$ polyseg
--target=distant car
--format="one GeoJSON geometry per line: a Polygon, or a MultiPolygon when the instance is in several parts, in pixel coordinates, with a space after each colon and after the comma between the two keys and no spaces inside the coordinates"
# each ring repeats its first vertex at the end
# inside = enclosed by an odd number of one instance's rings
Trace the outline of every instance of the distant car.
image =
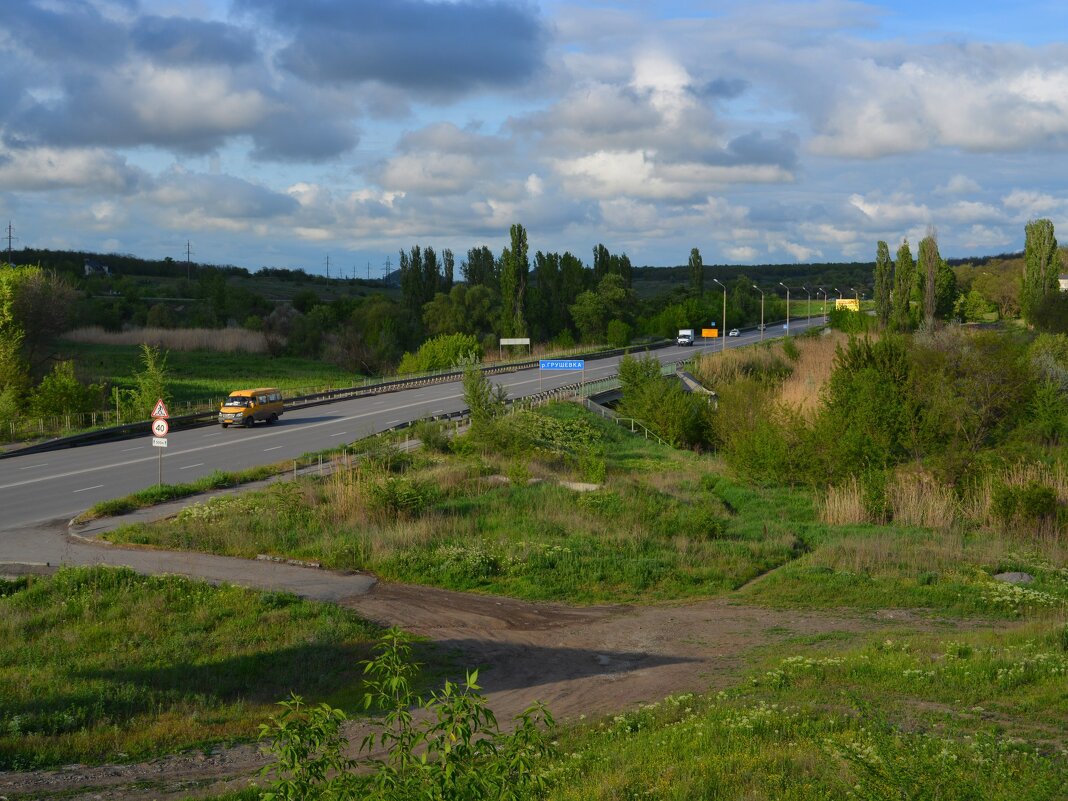
{"type": "Polygon", "coordinates": [[[756,327],[759,328],[757,329],[762,331],[766,329],[766,325],[764,324],[760,324],[756,327]]]}
{"type": "Polygon", "coordinates": [[[729,331],[728,336],[731,337],[736,337],[740,336],[740,332],[739,329],[735,328],[729,331]]]}

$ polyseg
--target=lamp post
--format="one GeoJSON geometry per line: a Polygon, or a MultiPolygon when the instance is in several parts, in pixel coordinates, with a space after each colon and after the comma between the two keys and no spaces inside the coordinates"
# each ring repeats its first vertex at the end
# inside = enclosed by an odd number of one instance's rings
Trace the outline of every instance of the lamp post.
{"type": "Polygon", "coordinates": [[[860,297],[859,290],[856,288],[851,288],[851,291],[854,291],[857,304],[857,310],[859,313],[859,305],[860,297]]]}
{"type": "Polygon", "coordinates": [[[726,333],[727,329],[726,318],[726,307],[727,291],[725,285],[721,283],[718,279],[713,278],[712,281],[720,285],[723,290],[723,305],[721,327],[721,352],[725,350],[726,344],[726,333]]]}
{"type": "Polygon", "coordinates": [[[760,334],[760,341],[764,341],[764,315],[765,295],[764,291],[754,284],[753,288],[760,292],[761,296],[761,311],[760,334]]]}
{"type": "Polygon", "coordinates": [[[808,290],[806,286],[802,285],[801,289],[806,292],[807,297],[806,318],[806,328],[810,322],[811,316],[811,299],[812,295],[810,290],[808,290]]]}
{"type": "Polygon", "coordinates": [[[826,315],[827,291],[822,287],[817,287],[817,298],[819,292],[822,292],[824,297],[822,309],[822,315],[825,319],[826,315]]]}
{"type": "Polygon", "coordinates": [[[780,281],[779,285],[784,287],[787,293],[786,302],[786,327],[787,337],[790,333],[790,288],[780,281]]]}

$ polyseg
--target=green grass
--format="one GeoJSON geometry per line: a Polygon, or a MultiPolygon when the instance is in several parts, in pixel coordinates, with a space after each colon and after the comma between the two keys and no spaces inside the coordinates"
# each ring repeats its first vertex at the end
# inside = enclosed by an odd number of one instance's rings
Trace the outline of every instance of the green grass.
{"type": "Polygon", "coordinates": [[[216,471],[193,482],[178,484],[166,484],[149,487],[121,498],[105,500],[95,504],[76,518],[77,522],[84,522],[102,517],[124,515],[136,510],[211,491],[262,480],[290,468],[290,463],[283,465],[267,465],[239,471],[216,471]]]}
{"type": "MultiPolygon", "coordinates": [[[[265,386],[279,387],[285,393],[307,389],[343,388],[359,383],[360,377],[324,361],[291,357],[273,357],[267,354],[235,354],[206,351],[171,351],[167,354],[168,386],[175,404],[196,403],[220,399],[236,389],[265,386]]],[[[132,388],[133,375],[141,369],[139,346],[89,344],[60,341],[57,345],[60,358],[75,360],[80,376],[91,383],[111,382],[120,387],[132,388]]]]}
{"type": "Polygon", "coordinates": [[[68,763],[148,758],[159,753],[253,737],[276,703],[291,692],[353,710],[362,702],[359,660],[366,657],[375,628],[346,610],[280,593],[258,592],[225,585],[218,587],[174,576],[145,578],[125,568],[65,568],[53,576],[0,583],[0,769],[27,769],[68,763]]]}
{"type": "Polygon", "coordinates": [[[414,459],[393,461],[390,472],[364,464],[331,478],[279,483],[264,490],[192,506],[170,521],[121,528],[107,536],[110,541],[251,557],[261,553],[314,560],[332,568],[371,570],[383,578],[451,588],[584,603],[660,600],[721,595],[804,552],[804,530],[811,525],[811,503],[789,490],[744,490],[715,475],[713,463],[636,437],[564,403],[534,418],[535,426],[577,433],[594,456],[531,448],[514,455],[483,451],[477,443],[461,443],[460,455],[421,454],[414,459]],[[586,494],[559,484],[560,479],[582,480],[590,470],[606,476],[601,489],[586,494]],[[732,511],[744,496],[745,515],[732,511]],[[789,520],[794,513],[807,522],[789,520]]]}
{"type": "Polygon", "coordinates": [[[385,579],[531,599],[580,603],[645,602],[724,595],[738,590],[737,599],[777,607],[820,608],[913,608],[957,615],[1014,617],[1062,609],[1068,601],[1068,572],[1021,545],[992,534],[955,535],[889,526],[830,526],[817,520],[810,492],[798,488],[750,486],[723,476],[715,460],[674,450],[630,434],[569,404],[558,404],[528,418],[506,418],[504,426],[545,428],[540,437],[578,437],[584,452],[514,442],[515,432],[493,431],[481,441],[461,440],[454,454],[394,455],[389,471],[366,464],[331,478],[279,483],[261,491],[197,504],[167,522],[121,528],[107,536],[111,541],[250,558],[262,553],[317,561],[332,568],[370,570],[385,579]],[[1036,576],[1036,583],[1020,589],[990,579],[1001,570],[1024,570],[1036,576]],[[604,476],[601,488],[588,494],[567,488],[561,480],[581,480],[590,469],[604,476]]]}
{"type": "Polygon", "coordinates": [[[1064,687],[1068,671],[1068,629],[1050,622],[1003,631],[962,634],[948,640],[927,636],[880,641],[842,652],[783,646],[765,656],[766,665],[734,688],[714,695],[672,697],[563,734],[551,799],[781,799],[902,798],[970,801],[974,799],[1061,799],[1068,793],[1068,737],[1063,726],[1068,710],[1064,687]]]}

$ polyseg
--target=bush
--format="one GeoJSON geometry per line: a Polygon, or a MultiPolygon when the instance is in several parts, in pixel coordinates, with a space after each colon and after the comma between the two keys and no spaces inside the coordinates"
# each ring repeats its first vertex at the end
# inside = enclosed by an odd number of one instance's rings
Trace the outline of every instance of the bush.
{"type": "Polygon", "coordinates": [[[444,423],[424,420],[416,423],[412,430],[413,436],[421,442],[425,449],[441,453],[448,453],[451,449],[451,443],[444,423]]]}
{"type": "Polygon", "coordinates": [[[545,707],[537,702],[515,718],[511,733],[502,733],[478,686],[478,671],[469,672],[462,684],[446,680],[442,688],[424,699],[411,687],[420,667],[412,660],[412,638],[397,629],[389,629],[381,636],[374,658],[363,663],[368,689],[364,705],[384,711],[380,729],[365,736],[359,750],[369,755],[359,759],[346,758],[345,713],[326,704],[308,708],[298,695],[278,704],[283,710],[259,728],[276,760],[264,768],[261,775],[273,777],[264,799],[271,801],[302,801],[313,798],[362,798],[371,801],[407,801],[411,799],[467,799],[492,798],[501,801],[518,801],[546,788],[554,720],[545,707]],[[412,708],[422,709],[426,715],[412,715],[412,708]],[[383,751],[384,757],[370,756],[383,751]]]}
{"type": "Polygon", "coordinates": [[[1022,486],[1001,485],[994,488],[991,504],[991,515],[1005,527],[1017,524],[1033,524],[1042,520],[1054,518],[1057,512],[1057,495],[1054,489],[1037,481],[1031,481],[1022,486]]]}
{"type": "Polygon", "coordinates": [[[632,333],[631,326],[620,320],[612,320],[607,324],[606,336],[608,344],[612,347],[623,347],[630,343],[632,333]]]}
{"type": "Polygon", "coordinates": [[[45,376],[31,394],[29,404],[30,411],[33,416],[42,417],[90,412],[98,409],[102,401],[102,387],[98,385],[85,385],[78,381],[74,373],[74,365],[72,361],[64,361],[55,364],[51,373],[45,376]]]}
{"type": "Polygon", "coordinates": [[[401,374],[431,372],[476,363],[482,358],[483,350],[476,336],[457,333],[440,335],[424,342],[415,353],[404,353],[397,371],[401,374]]]}

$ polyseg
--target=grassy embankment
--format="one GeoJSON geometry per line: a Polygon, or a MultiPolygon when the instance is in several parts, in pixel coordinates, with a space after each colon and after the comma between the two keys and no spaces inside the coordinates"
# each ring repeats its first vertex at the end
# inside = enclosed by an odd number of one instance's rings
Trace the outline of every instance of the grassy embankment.
{"type": "Polygon", "coordinates": [[[354,470],[274,485],[264,490],[194,505],[169,521],[122,527],[106,536],[114,542],[251,557],[261,553],[315,560],[333,568],[370,570],[387,579],[542,600],[578,602],[640,602],[721,595],[741,588],[741,598],[779,607],[933,608],[956,614],[1010,616],[1019,608],[1055,607],[1068,598],[1063,549],[1056,541],[1024,542],[1000,531],[950,533],[919,525],[828,524],[828,506],[804,489],[752,486],[727,477],[714,459],[677,451],[634,436],[569,404],[507,418],[513,429],[542,438],[542,448],[503,454],[460,442],[461,454],[374,452],[354,470]],[[1012,568],[1035,574],[1037,583],[1017,590],[992,580],[991,575],[1012,568]],[[560,482],[586,480],[592,474],[603,482],[595,492],[579,492],[560,482]],[[580,450],[568,452],[566,442],[580,443],[580,450]]]}
{"type": "Polygon", "coordinates": [[[67,568],[52,576],[0,582],[0,770],[50,766],[67,763],[146,758],[164,752],[253,737],[275,702],[295,692],[352,710],[361,709],[362,689],[357,661],[365,656],[376,629],[350,612],[334,606],[303,601],[292,595],[205,584],[173,576],[147,578],[122,568],[67,568]]]}

